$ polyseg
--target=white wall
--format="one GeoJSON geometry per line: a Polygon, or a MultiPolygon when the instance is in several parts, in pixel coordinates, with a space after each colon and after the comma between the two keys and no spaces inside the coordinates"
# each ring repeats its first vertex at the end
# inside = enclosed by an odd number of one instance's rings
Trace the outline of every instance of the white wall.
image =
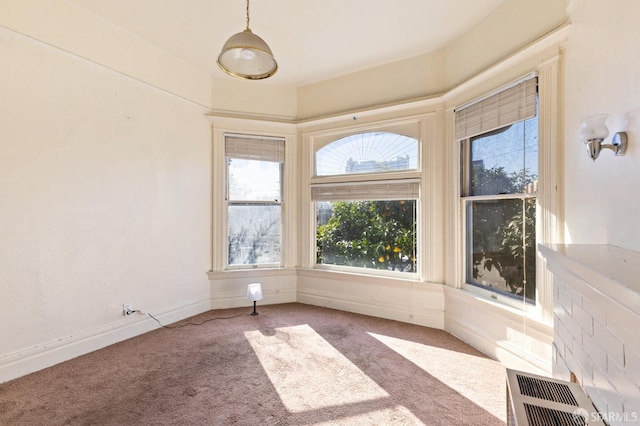
{"type": "Polygon", "coordinates": [[[384,65],[363,71],[350,74],[329,80],[299,87],[297,92],[298,100],[298,115],[300,119],[316,118],[325,115],[389,104],[403,100],[407,100],[441,93],[445,86],[445,80],[443,72],[444,58],[443,52],[439,50],[431,53],[384,65]]]}
{"type": "Polygon", "coordinates": [[[568,0],[508,0],[483,20],[452,43],[437,51],[329,80],[303,86],[298,89],[298,114],[301,119],[309,119],[353,110],[376,107],[413,99],[422,99],[440,95],[464,82],[523,48],[542,36],[566,23],[566,8],[568,0]]]}
{"type": "Polygon", "coordinates": [[[104,66],[116,72],[124,74],[204,106],[210,106],[211,79],[207,73],[168,54],[157,47],[93,14],[71,2],[63,0],[1,0],[0,5],[0,26],[11,30],[104,66]]]}
{"type": "Polygon", "coordinates": [[[640,14],[640,3],[635,0],[574,0],[570,9],[572,25],[566,49],[565,78],[565,201],[567,242],[580,243],[605,243],[640,251],[640,199],[637,195],[637,184],[640,180],[640,150],[638,146],[640,139],[640,57],[636,54],[640,37],[636,19],[640,14]],[[610,114],[608,122],[611,133],[622,130],[629,132],[629,148],[626,156],[615,158],[610,151],[602,152],[595,162],[588,158],[584,145],[577,137],[580,127],[579,118],[601,112],[610,114]]]}
{"type": "Polygon", "coordinates": [[[297,107],[296,88],[292,87],[274,85],[264,80],[242,80],[224,74],[223,76],[212,76],[211,106],[212,112],[227,115],[236,115],[283,121],[291,121],[296,119],[298,115],[297,107]]]}
{"type": "Polygon", "coordinates": [[[445,72],[447,89],[453,87],[471,78],[521,49],[566,22],[566,8],[569,0],[509,0],[504,3],[490,15],[445,48],[445,72]]]}
{"type": "Polygon", "coordinates": [[[0,26],[0,317],[0,382],[156,327],[154,322],[141,316],[123,317],[121,304],[129,302],[170,322],[209,309],[209,285],[204,272],[208,269],[210,246],[210,131],[203,107],[158,88],[35,39],[0,26]]]}

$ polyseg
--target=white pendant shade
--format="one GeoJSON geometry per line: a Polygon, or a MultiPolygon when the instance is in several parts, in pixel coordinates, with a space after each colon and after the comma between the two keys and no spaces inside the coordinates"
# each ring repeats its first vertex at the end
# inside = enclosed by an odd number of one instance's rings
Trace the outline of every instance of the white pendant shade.
{"type": "Polygon", "coordinates": [[[235,34],[227,40],[217,58],[217,62],[223,71],[233,76],[245,79],[255,80],[268,78],[276,73],[278,66],[276,61],[270,48],[264,40],[252,32],[249,27],[250,18],[249,13],[249,0],[247,0],[246,12],[247,25],[245,30],[235,34]]]}

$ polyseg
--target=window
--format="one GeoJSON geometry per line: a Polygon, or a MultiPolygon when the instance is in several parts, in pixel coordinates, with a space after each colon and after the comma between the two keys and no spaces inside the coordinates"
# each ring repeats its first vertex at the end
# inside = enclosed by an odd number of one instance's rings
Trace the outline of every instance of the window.
{"type": "Polygon", "coordinates": [[[418,149],[416,139],[400,134],[385,132],[368,132],[354,135],[340,139],[316,151],[316,176],[328,176],[344,174],[365,173],[371,173],[402,170],[417,170],[418,149]]]}
{"type": "Polygon", "coordinates": [[[536,214],[538,175],[537,77],[530,77],[492,96],[455,112],[457,137],[461,142],[461,198],[464,222],[463,227],[465,246],[465,280],[469,288],[477,288],[489,291],[493,298],[501,297],[504,301],[536,303],[536,214]]]}
{"type": "Polygon", "coordinates": [[[419,178],[414,174],[418,169],[418,139],[399,134],[384,132],[370,132],[348,136],[333,142],[317,150],[315,157],[316,176],[311,191],[316,211],[316,265],[322,267],[360,268],[397,273],[417,273],[417,219],[419,192],[419,178]],[[324,176],[332,176],[331,180],[323,179],[324,176]],[[406,172],[413,173],[410,177],[406,172]]]}
{"type": "Polygon", "coordinates": [[[280,265],[281,243],[282,167],[284,160],[284,140],[226,135],[225,140],[225,149],[227,164],[227,186],[226,195],[228,218],[227,216],[228,266],[244,265],[271,265],[276,266],[280,265]]]}

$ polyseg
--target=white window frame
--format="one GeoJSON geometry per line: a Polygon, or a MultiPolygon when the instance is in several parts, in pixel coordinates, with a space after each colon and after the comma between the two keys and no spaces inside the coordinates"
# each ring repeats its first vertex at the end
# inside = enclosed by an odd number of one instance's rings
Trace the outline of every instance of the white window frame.
{"type": "Polygon", "coordinates": [[[226,224],[224,237],[225,245],[225,270],[271,268],[280,268],[283,264],[282,254],[283,238],[283,209],[285,146],[284,138],[259,135],[250,135],[230,133],[224,133],[225,157],[225,208],[226,224]],[[280,262],[248,264],[229,264],[229,225],[229,208],[234,205],[279,206],[280,210],[280,262]],[[253,200],[231,200],[229,193],[229,160],[234,158],[247,160],[264,161],[279,163],[280,184],[278,200],[271,201],[253,200]]]}
{"type": "Polygon", "coordinates": [[[297,170],[295,162],[298,155],[296,139],[296,124],[214,115],[206,115],[211,127],[211,192],[210,196],[211,206],[210,264],[209,275],[222,272],[224,277],[228,271],[233,276],[249,276],[257,269],[250,265],[228,268],[228,241],[227,232],[228,220],[225,202],[227,187],[227,174],[225,144],[225,135],[238,135],[250,137],[284,140],[285,150],[285,162],[283,166],[281,215],[281,238],[282,242],[280,264],[269,268],[259,267],[263,271],[275,271],[279,269],[290,269],[296,267],[297,245],[298,213],[294,202],[297,194],[297,170]]]}
{"type": "MultiPolygon", "coordinates": [[[[410,273],[406,272],[382,270],[339,265],[321,264],[316,263],[317,254],[316,252],[317,220],[312,220],[311,267],[318,270],[336,271],[364,275],[379,276],[415,280],[420,279],[423,274],[424,251],[422,247],[422,221],[422,162],[422,144],[423,123],[419,120],[410,119],[399,121],[327,132],[316,136],[311,139],[310,162],[312,173],[309,180],[311,192],[324,188],[344,186],[358,188],[358,190],[366,193],[369,189],[383,184],[396,185],[416,184],[419,189],[416,196],[402,199],[414,199],[416,203],[416,257],[418,261],[416,270],[410,273]],[[395,171],[384,171],[373,173],[362,173],[316,176],[316,154],[318,150],[334,142],[349,136],[377,132],[385,132],[406,135],[417,139],[417,164],[416,169],[395,171]]],[[[387,198],[378,197],[365,199],[371,201],[398,200],[399,198],[392,194],[387,198]]],[[[310,212],[315,219],[316,203],[312,195],[310,212]]]]}
{"type": "MultiPolygon", "coordinates": [[[[491,289],[487,287],[467,282],[469,264],[468,207],[473,201],[496,200],[524,200],[532,198],[537,198],[537,194],[518,193],[510,194],[482,195],[465,195],[469,190],[464,186],[468,184],[471,160],[469,151],[472,138],[507,126],[537,115],[538,103],[537,97],[538,77],[536,73],[531,73],[478,99],[468,103],[456,109],[453,113],[463,115],[462,120],[455,120],[456,127],[455,138],[460,145],[460,168],[461,184],[459,201],[460,205],[461,263],[462,288],[472,293],[495,300],[505,305],[528,312],[537,312],[539,302],[537,296],[532,305],[523,298],[521,301],[516,298],[491,289]],[[469,119],[469,109],[473,118],[469,119]],[[533,100],[533,111],[531,106],[533,100]]],[[[536,221],[536,241],[542,224],[537,214],[536,221]]],[[[541,259],[536,250],[536,272],[541,259]]],[[[536,294],[540,280],[536,273],[536,294]]],[[[536,211],[540,208],[536,203],[536,211]]]]}
{"type": "MultiPolygon", "coordinates": [[[[562,150],[559,144],[559,82],[560,55],[558,54],[538,63],[533,72],[538,75],[538,175],[539,179],[536,211],[538,227],[536,231],[536,241],[538,245],[564,242],[561,171],[562,163],[562,150]]],[[[448,279],[455,288],[464,288],[466,262],[464,260],[466,250],[463,237],[464,215],[462,210],[460,180],[460,145],[455,136],[454,106],[449,106],[447,115],[449,138],[452,144],[449,150],[451,167],[458,172],[449,176],[450,186],[458,194],[450,198],[453,218],[451,231],[456,235],[453,240],[452,253],[455,259],[448,272],[448,279]]],[[[553,320],[553,277],[546,267],[546,260],[536,251],[536,305],[523,310],[525,314],[545,324],[551,324],[553,320]]],[[[497,80],[499,73],[509,74],[506,62],[504,67],[498,67],[490,73],[471,82],[462,90],[452,92],[448,96],[462,101],[457,104],[463,106],[465,92],[474,93],[474,97],[479,99],[479,88],[486,87],[489,76],[497,80]]],[[[495,301],[489,293],[468,292],[484,299],[495,301]]],[[[516,308],[498,302],[494,305],[522,312],[522,303],[516,308]]],[[[486,96],[496,93],[489,88],[486,96]]]]}

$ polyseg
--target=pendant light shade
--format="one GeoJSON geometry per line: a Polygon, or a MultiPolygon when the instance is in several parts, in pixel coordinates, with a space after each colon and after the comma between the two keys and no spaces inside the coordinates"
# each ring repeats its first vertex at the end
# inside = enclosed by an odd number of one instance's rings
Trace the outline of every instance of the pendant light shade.
{"type": "Polygon", "coordinates": [[[249,0],[247,0],[247,26],[245,30],[231,36],[226,42],[217,58],[217,62],[223,71],[233,76],[245,79],[255,80],[267,78],[275,74],[278,68],[277,63],[270,48],[262,38],[252,32],[249,27],[249,0]]]}

